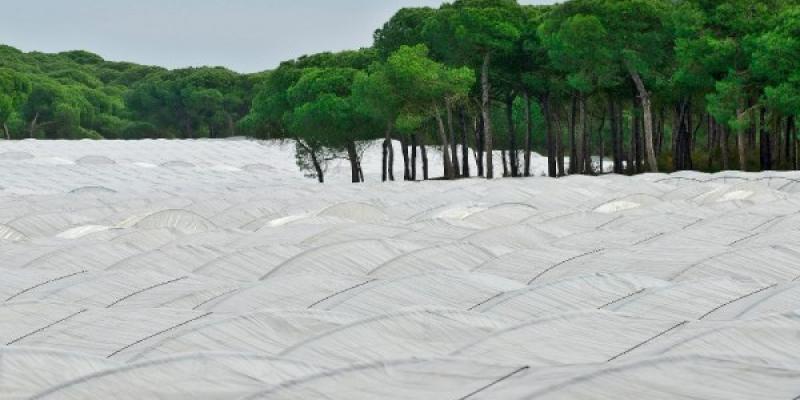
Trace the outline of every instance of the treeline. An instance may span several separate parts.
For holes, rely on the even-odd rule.
[[[467,176],[530,176],[532,150],[548,156],[548,175],[598,174],[603,161],[612,161],[614,172],[634,174],[650,171],[741,169],[745,170],[798,169],[798,132],[796,120],[800,109],[800,0],[574,0],[555,6],[521,6],[514,0],[457,0],[437,8],[406,8],[375,32],[374,46],[362,50],[310,55],[282,63],[275,71],[243,76],[217,67],[171,71],[122,63],[109,63],[89,53],[25,54],[0,47],[0,119],[9,137],[214,137],[241,134],[258,137],[296,140],[299,165],[323,182],[326,162],[334,157],[350,159],[353,182],[364,180],[360,157],[362,143],[383,140],[383,180],[428,178],[427,147],[435,146],[442,151],[445,179]],[[400,142],[403,159],[396,177],[393,144]],[[494,166],[492,152],[501,152],[501,165]]]
[[[220,137],[238,134],[236,123],[248,113],[256,86],[264,79],[264,74],[242,75],[223,68],[196,68],[173,70],[121,62],[109,62],[94,54],[83,51],[73,51],[56,54],[24,53],[11,47],[0,45],[0,127],[4,139],[36,138],[55,139],[107,138],[114,139]]]
[[[434,8],[404,8],[375,33],[374,47],[356,52],[314,55],[282,64],[267,79],[246,119],[247,125],[272,137],[296,138],[301,151],[322,180],[321,161],[337,152],[351,159],[353,182],[362,179],[356,144],[365,139],[384,139],[384,154],[391,156],[392,138],[402,144],[404,179],[415,179],[415,149],[430,143],[443,150],[445,178],[474,175],[491,177],[501,174],[486,155],[501,151],[503,176],[529,176],[532,149],[549,156],[548,175],[596,174],[603,160],[611,160],[617,173],[695,169],[712,171],[733,168],[745,170],[798,169],[797,116],[800,110],[800,11],[797,0],[573,0],[557,6],[522,6],[513,0],[460,0]],[[383,179],[392,179],[392,160],[383,157]]]

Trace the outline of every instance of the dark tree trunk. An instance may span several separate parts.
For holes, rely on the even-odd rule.
[[[458,152],[458,144],[453,125],[453,118],[452,107],[449,103],[446,105],[447,125],[449,137],[449,141],[451,149],[451,162],[452,174],[455,179],[460,176]]]
[[[469,156],[468,133],[468,128],[466,112],[462,106],[459,110],[459,117],[461,125],[462,131],[461,138],[462,166],[462,176],[469,178],[470,177]]]
[[[738,159],[739,168],[742,172],[747,170],[746,138],[746,131],[739,126],[736,133],[736,140]],[[744,111],[740,109],[737,112],[737,116],[740,120],[743,117]]]
[[[409,162],[410,162],[409,158],[408,147],[406,142],[404,136],[399,136],[399,140],[401,147],[401,152],[403,159],[403,178],[405,182],[411,179],[410,168]]]
[[[438,107],[435,107],[435,116],[438,127],[439,138],[441,143],[444,178],[451,180],[455,178],[452,161],[450,157],[450,147],[448,143],[448,137],[441,114]]]
[[[659,110],[659,114],[657,120],[657,126],[656,133],[657,137],[656,142],[656,153],[660,155],[663,150],[663,144],[665,133],[665,107],[661,106]]]
[[[581,94],[579,110],[580,110],[581,141],[578,152],[581,163],[580,172],[584,174],[592,174],[591,161],[591,151],[590,147],[591,133],[591,129],[590,122],[588,117],[586,99],[585,95]]]
[[[729,166],[728,143],[728,132],[726,126],[719,126],[720,130],[720,142],[722,165],[722,170],[729,170]]]
[[[546,140],[548,163],[548,176],[554,178],[558,176],[557,156],[555,134],[554,136],[553,120],[550,108],[550,100],[549,95],[546,95],[541,98],[542,109],[546,124]]]
[[[638,72],[629,65],[628,69],[639,94],[639,99],[642,107],[644,128],[644,142],[648,166],[650,172],[658,172],[658,168],[657,161],[653,144],[653,135],[652,108],[650,94],[647,90]]]
[[[717,125],[713,117],[709,113],[708,120],[708,138],[707,151],[708,157],[707,170],[710,171],[712,170],[714,157],[716,151],[719,134]]]
[[[358,159],[358,155],[355,142],[349,141],[346,147],[351,168],[351,179],[352,183],[359,183],[363,180],[360,172],[360,164]]]
[[[187,138],[191,138],[190,139],[194,137],[193,129],[190,118],[185,118],[184,122],[185,132],[187,136]]]
[[[411,146],[412,151],[411,156],[411,180],[416,182],[417,176],[417,138],[416,134],[411,134]]]
[[[11,137],[9,129],[6,123],[3,123],[3,129],[5,137],[7,140],[11,140]]]
[[[676,110],[676,123],[673,144],[673,168],[676,170],[691,170],[693,166],[691,155],[692,139],[693,134],[691,130],[691,104],[689,100],[685,100],[678,103]]]
[[[392,126],[391,122],[387,124],[383,145],[382,164],[382,181],[385,182],[388,180],[394,181],[393,164],[394,155],[392,137]]]
[[[561,177],[565,176],[567,172],[565,165],[565,153],[563,143],[563,131],[561,123],[561,117],[556,109],[554,111],[553,118],[555,130],[555,139],[557,156],[558,176]]]
[[[524,169],[523,173],[525,177],[531,177],[531,159],[533,135],[533,125],[531,113],[531,103],[530,96],[526,90],[524,93],[525,108],[526,106],[525,115],[526,133],[525,137]]]
[[[633,107],[633,116],[630,140],[630,151],[632,164],[631,168],[631,173],[636,174],[642,172],[641,165],[640,143],[641,127],[641,122],[639,102],[638,98],[634,96]]]
[[[577,112],[577,96],[573,94],[571,103],[570,114],[569,128],[570,146],[570,153],[569,174],[573,174],[577,173],[578,168],[578,162],[576,136]]]
[[[487,179],[494,179],[493,166],[493,140],[491,126],[490,93],[489,71],[491,56],[487,51],[484,55],[481,71],[481,88],[482,92],[481,99],[481,105],[483,128],[483,140],[485,147],[485,152],[487,156],[485,172]]]
[[[317,157],[316,152],[316,151],[309,149],[308,150],[310,154],[313,166],[316,172],[316,173],[319,183],[324,183],[324,173]]]
[[[506,114],[508,126],[508,142],[509,150],[508,154],[509,158],[510,169],[503,174],[507,176],[509,171],[511,177],[518,177],[517,142],[516,131],[513,116],[513,109],[514,95],[509,94],[506,99]]]
[[[394,170],[393,172],[394,162],[394,153],[393,142],[391,138],[389,138],[388,145],[388,176],[390,181],[395,181]]]
[[[616,174],[624,174],[622,153],[621,146],[621,141],[620,120],[617,101],[611,96],[609,96],[609,109],[611,121],[611,125],[610,127],[611,133],[613,165],[613,172]]]
[[[388,169],[388,141],[384,140],[382,144],[382,182],[386,182],[388,179],[387,173]]]
[[[591,156],[588,159],[588,171],[593,174],[598,173],[602,175],[605,171],[604,170],[604,150],[605,152],[603,133],[605,126],[607,114],[606,115],[605,111],[600,120],[600,124],[597,130],[597,134],[598,142],[597,144],[599,156],[599,167],[597,172],[593,168]]]
[[[420,144],[420,151],[422,159],[423,180],[427,180],[429,179],[429,175],[428,160],[426,148],[424,141]]]
[[[793,169],[797,169],[795,151],[796,153],[796,147],[795,143],[796,141],[794,133],[795,117],[793,116],[788,116],[786,122],[785,134],[786,146],[786,158],[788,161],[789,168]]]
[[[760,110],[760,162],[761,170],[764,171],[772,170],[772,153],[771,138],[769,134],[766,119],[766,110],[763,106]]]
[[[485,176],[484,162],[484,151],[485,147],[484,140],[485,135],[484,134],[485,125],[483,122],[483,117],[482,115],[478,117],[480,123],[476,127],[475,131],[476,139],[476,165],[478,173],[478,176],[483,177]]]

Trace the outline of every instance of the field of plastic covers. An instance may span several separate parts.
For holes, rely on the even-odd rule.
[[[599,399],[798,399],[800,394],[800,174],[785,173],[742,173],[657,175],[480,180],[416,183],[317,184],[299,173],[287,147],[250,141],[35,142],[0,143],[0,398],[75,399]]]

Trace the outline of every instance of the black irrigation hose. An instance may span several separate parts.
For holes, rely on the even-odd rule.
[[[46,285],[50,283],[70,278],[71,277],[79,275],[87,272],[86,270],[82,270],[74,273],[55,278],[40,283],[22,290],[11,296],[4,301],[7,302],[23,294],[35,289]]]
[[[378,279],[373,279],[366,281],[353,286],[331,294],[313,303],[306,308],[310,309],[329,299],[334,297],[338,295],[363,286],[368,284],[377,280]]]
[[[155,333],[148,336],[144,338],[140,339],[117,350],[108,355],[106,358],[110,358],[127,349],[145,341],[152,338],[160,335],[167,332],[203,318],[213,314],[211,311],[202,315],[193,318]]]
[[[106,306],[106,308],[110,308],[125,300],[152,289],[168,285],[169,284],[184,280],[188,278],[188,276],[185,276],[178,278],[156,284],[136,291],[125,296],[113,302]]]
[[[619,298],[612,301],[601,306],[596,309],[600,310],[605,309],[605,308],[622,301],[642,293],[647,289],[645,288],[639,290]]]
[[[487,303],[501,296],[508,292],[500,292],[478,303],[467,309],[467,311],[472,311],[478,307]]]
[[[658,338],[667,334],[672,331],[681,327],[690,321],[683,321],[664,331],[626,350],[607,360],[607,362],[611,362],[649,343]]]
[[[79,311],[69,315],[59,320],[53,322],[43,327],[37,329],[24,335],[17,338],[11,341],[6,344],[8,346],[12,345],[26,338],[36,334],[62,322],[66,321],[82,313],[87,311],[89,309],[83,309]]]
[[[777,283],[776,283],[769,286],[761,288],[757,290],[734,299],[728,301],[716,307],[699,317],[698,320],[702,320],[711,314],[731,304],[739,301],[746,298],[757,294],[762,292],[773,288],[777,286]]]
[[[535,281],[545,274],[558,267],[559,266],[583,257],[599,253],[606,249],[596,249],[591,251],[577,255],[561,261],[551,266],[538,274],[527,283],[527,285],[531,285]]]
[[[499,378],[492,382],[464,396],[459,398],[458,400],[465,400],[470,398],[498,384],[530,368],[529,366],[525,366],[519,368],[512,372],[504,376]]]

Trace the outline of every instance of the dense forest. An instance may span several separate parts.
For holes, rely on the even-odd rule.
[[[428,178],[426,146],[441,149],[445,179],[472,176],[529,176],[532,150],[549,157],[548,175],[597,174],[604,159],[613,161],[614,172],[632,174],[653,171],[742,169],[749,170],[798,169],[798,130],[796,120],[800,112],[800,0],[574,0],[554,6],[522,6],[514,0],[457,0],[437,8],[403,8],[375,33],[373,47],[358,50],[310,55],[285,62],[272,71],[246,75],[210,67],[174,70],[110,61],[82,50],[56,54],[26,53],[0,45],[0,124],[5,138],[104,138],[115,139],[223,137],[241,135],[269,139],[291,139],[297,144],[298,164],[323,182],[326,161],[336,158],[349,159],[354,183],[363,179],[359,147],[377,140],[383,142],[383,180]],[[401,143],[401,176],[395,176],[394,143]],[[502,172],[494,169],[492,151],[502,154]],[[423,170],[417,173],[417,155],[423,160]]]

